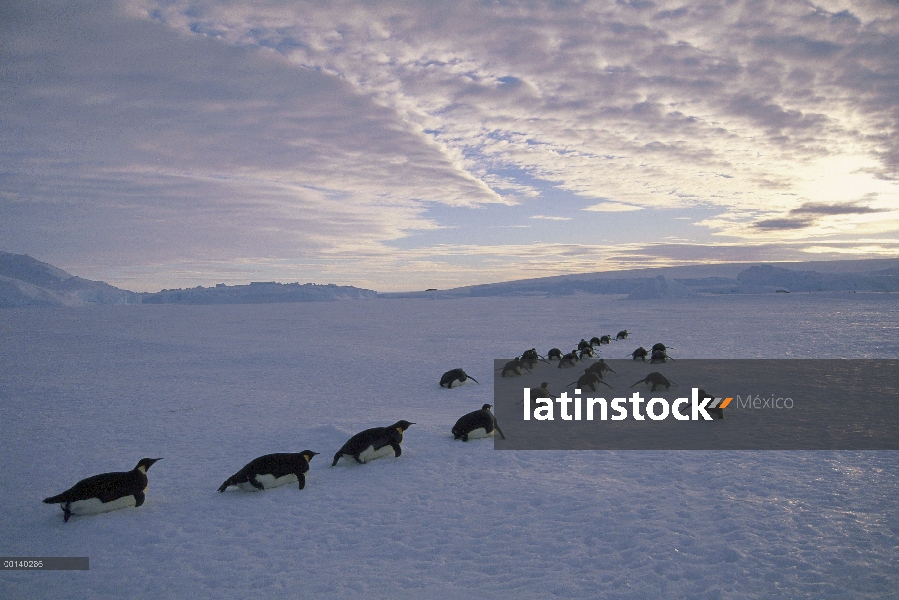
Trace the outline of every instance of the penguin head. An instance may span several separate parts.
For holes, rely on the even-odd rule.
[[[488,404],[484,404],[481,409],[489,412],[491,410],[492,406],[493,405]]]
[[[310,462],[314,456],[318,455],[319,453],[311,451],[312,450],[305,450],[300,453],[307,461],[308,462]]]
[[[162,458],[142,458],[138,463],[135,469],[140,470],[145,474],[149,468],[156,462]]]
[[[392,427],[398,429],[404,432],[407,428],[416,423],[409,422],[405,420],[401,420],[394,424]]]

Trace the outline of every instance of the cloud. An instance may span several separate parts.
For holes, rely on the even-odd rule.
[[[643,210],[643,207],[619,203],[613,202],[602,202],[582,209],[586,211],[603,212],[626,212]]]
[[[765,202],[764,181],[790,189],[790,164],[832,154],[836,146],[871,157],[878,176],[897,175],[899,164],[893,161],[899,142],[883,132],[895,131],[899,118],[890,81],[899,79],[896,9],[884,7],[878,12],[848,5],[832,12],[799,2],[716,4],[688,7],[672,2],[646,4],[564,5],[541,2],[490,6],[464,1],[450,6],[385,2],[255,3],[250,9],[245,4],[182,0],[167,3],[141,2],[146,14],[174,27],[225,39],[232,43],[270,47],[305,66],[338,73],[363,93],[371,95],[416,123],[472,173],[489,172],[494,165],[514,166],[580,194],[642,204],[679,205],[686,199],[720,198],[745,204]],[[707,177],[723,166],[732,180]],[[751,160],[761,153],[766,161]]]
[[[115,3],[47,3],[13,3],[4,30],[2,86],[4,108],[0,130],[0,151],[7,174],[0,199],[0,236],[8,246],[63,264],[77,254],[86,262],[122,266],[136,263],[175,264],[187,256],[202,260],[243,260],[274,256],[306,257],[311,261],[328,248],[365,248],[439,226],[422,215],[430,203],[460,206],[507,202],[414,127],[404,126],[393,111],[359,94],[337,76],[292,65],[284,57],[265,49],[229,46],[222,41],[177,32],[154,23],[121,15]]]
[[[334,1],[128,0],[123,3],[11,2],[4,5],[4,43],[0,51],[0,150],[5,170],[0,185],[0,235],[10,251],[27,252],[98,278],[131,282],[147,275],[149,287],[173,274],[166,286],[188,283],[182,273],[257,272],[252,278],[320,279],[395,284],[398,265],[425,274],[436,258],[412,266],[390,242],[447,225],[433,207],[474,208],[496,203],[509,207],[509,223],[557,211],[560,195],[570,209],[609,213],[666,208],[711,210],[718,216],[697,223],[730,244],[778,244],[784,253],[802,235],[826,246],[841,236],[898,233],[897,219],[880,213],[899,198],[899,5],[835,0],[686,3],[669,0],[623,3],[483,2],[419,3]],[[582,268],[581,257],[542,246],[546,268]],[[558,222],[558,241],[572,238],[576,220]],[[666,220],[657,238],[687,235]],[[877,201],[846,201],[871,192]],[[603,253],[599,262],[627,258]]]
[[[569,221],[573,219],[570,217],[553,216],[541,215],[534,215],[528,218],[535,219],[545,220],[558,221]]]
[[[803,229],[811,226],[815,220],[808,218],[781,218],[779,219],[767,219],[754,223],[754,227],[766,230],[780,230]]]
[[[889,212],[890,209],[882,208],[875,208],[861,205],[855,202],[839,204],[815,203],[811,202],[802,204],[800,207],[790,210],[790,214],[830,215],[871,214],[869,213]]]
[[[890,212],[896,209],[882,208],[877,208],[861,204],[857,201],[837,204],[814,202],[804,203],[798,207],[790,210],[787,217],[761,220],[753,223],[753,227],[764,230],[792,230],[805,229],[821,223],[821,218],[830,216],[861,215]],[[877,199],[874,194],[871,199]]]

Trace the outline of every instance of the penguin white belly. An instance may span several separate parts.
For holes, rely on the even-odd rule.
[[[267,489],[281,486],[292,483],[297,483],[299,478],[294,474],[288,474],[277,478],[270,474],[266,474],[262,475],[256,475],[255,479]],[[247,491],[261,491],[248,482],[238,483],[238,487]]]
[[[492,431],[488,434],[483,426],[468,433],[468,440],[490,437],[494,435],[494,432]]]
[[[387,445],[376,451],[373,446],[370,446],[364,450],[359,454],[359,458],[362,462],[367,463],[373,460],[387,456],[391,457],[395,456],[395,452],[391,445]]]
[[[464,385],[467,385],[471,381],[470,378],[466,378],[463,382],[457,379],[452,381],[451,385],[453,389],[454,388]]]
[[[136,506],[136,499],[132,494],[106,503],[97,498],[76,501],[69,504],[69,511],[75,515],[89,515],[112,511],[127,507],[131,507]],[[65,504],[61,504],[61,508],[65,509]]]

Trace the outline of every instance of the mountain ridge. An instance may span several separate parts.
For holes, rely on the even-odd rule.
[[[701,295],[782,293],[789,292],[899,292],[899,259],[869,259],[842,261],[811,261],[803,263],[720,263],[561,275],[458,287],[445,290],[381,293],[368,289],[333,284],[257,282],[241,285],[224,285],[136,293],[121,289],[104,282],[84,279],[55,266],[24,255],[0,251],[0,308],[28,306],[82,306],[98,304],[229,304],[364,300],[402,298],[452,298],[506,296],[564,296],[578,294],[610,294],[626,296],[630,300],[649,300],[665,298],[683,298]],[[789,270],[785,265],[800,268]]]

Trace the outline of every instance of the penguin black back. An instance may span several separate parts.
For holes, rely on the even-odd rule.
[[[498,426],[495,417],[491,411],[491,404],[484,404],[480,410],[474,411],[460,417],[452,429],[454,439],[461,439],[466,442],[471,438],[487,437],[493,434],[494,430],[499,433],[502,439],[506,438]]]
[[[145,499],[145,491],[148,486],[147,470],[161,458],[142,458],[132,471],[104,473],[83,479],[67,490],[55,496],[45,498],[42,502],[50,504],[60,504],[64,514],[64,522],[67,522],[72,514],[93,514],[130,506],[140,507]]]
[[[439,385],[442,387],[452,388],[453,383],[457,381],[461,384],[465,382],[469,379],[478,383],[476,379],[467,374],[462,368],[456,368],[444,373],[440,380]]]
[[[393,449],[395,457],[400,457],[402,453],[400,444],[403,440],[403,433],[412,423],[405,420],[401,420],[387,427],[378,427],[365,430],[355,435],[348,440],[335,455],[331,467],[335,466],[342,456],[352,457],[361,464],[368,462],[383,455],[382,450],[388,446]]]
[[[230,486],[238,486],[244,489],[253,489],[262,490],[296,481],[300,490],[305,488],[305,475],[309,470],[309,462],[317,453],[310,450],[305,450],[300,453],[278,453],[265,455],[252,460],[240,470],[228,479],[219,487],[218,491],[223,492]]]

